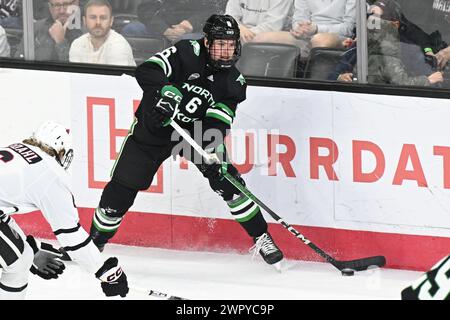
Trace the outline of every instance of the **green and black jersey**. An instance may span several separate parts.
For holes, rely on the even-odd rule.
[[[137,112],[137,116],[143,112],[142,108],[152,108],[162,86],[169,84],[174,85],[182,92],[183,98],[179,107],[179,111],[175,119],[180,126],[188,129],[196,121],[202,121],[204,129],[217,128],[224,133],[232,124],[235,117],[238,104],[246,99],[246,81],[240,72],[234,67],[214,72],[207,66],[207,57],[208,53],[202,38],[201,40],[183,40],[161,52],[151,57],[137,68],[136,78],[144,93],[144,97]]]

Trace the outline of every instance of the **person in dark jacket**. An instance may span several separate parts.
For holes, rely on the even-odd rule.
[[[369,29],[368,36],[368,51],[369,55],[368,64],[368,83],[374,83],[399,85],[418,86],[429,86],[443,81],[443,77],[441,72],[437,71],[428,76],[423,75],[417,76],[409,76],[402,61],[400,51],[400,37],[398,29],[400,24],[398,20],[392,21],[373,16],[367,21],[380,26],[380,28]]]
[[[421,85],[428,86],[442,81],[442,73],[436,71],[436,66],[429,62],[432,57],[425,54],[427,48],[431,47],[436,48],[431,36],[427,34],[421,29],[406,18],[397,2],[393,0],[382,0],[374,2],[369,11],[368,26],[369,70],[369,82],[378,83],[388,83],[400,85]],[[336,80],[349,82],[353,81],[353,69],[356,64],[356,41],[349,48],[334,71],[329,75],[328,80]],[[423,75],[431,75],[426,77]]]
[[[34,24],[35,60],[42,61],[69,61],[69,51],[72,41],[84,34],[81,30],[81,11],[79,5],[79,0],[48,0],[48,7],[50,16],[37,21]],[[24,40],[22,40],[15,55],[18,58],[24,58]]]
[[[409,20],[413,22],[431,36],[432,40],[436,47],[428,47],[433,50],[428,52],[436,57],[438,68],[443,69],[447,66],[450,59],[450,48],[448,45],[450,42],[450,0],[422,0],[418,1],[404,0],[397,0],[401,6],[402,10]]]

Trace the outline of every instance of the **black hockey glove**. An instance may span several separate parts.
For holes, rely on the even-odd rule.
[[[118,264],[118,258],[112,257],[105,261],[103,265],[94,275],[101,281],[101,286],[104,293],[107,297],[119,295],[122,297],[125,297],[129,291],[129,289],[126,275]]]
[[[62,256],[62,253],[60,252],[50,244],[48,243],[37,241],[32,235],[28,235],[26,240],[32,248],[34,253],[33,265],[31,266],[30,271],[34,274],[44,279],[48,280],[53,279],[57,279],[59,275],[63,274],[65,267],[64,263],[59,260]]]
[[[160,128],[169,124],[170,120],[175,116],[178,111],[179,104],[180,104],[183,97],[182,93],[173,85],[165,85],[160,91],[160,97],[158,97],[156,103],[154,107],[151,111],[149,115],[149,119],[152,126],[156,128]]]
[[[203,163],[199,167],[200,170],[205,177],[209,179],[216,180],[223,180],[223,175],[227,172],[228,166],[226,159],[226,153],[225,148],[223,144],[222,144],[217,147],[213,150],[204,150],[211,155],[209,160],[203,159]]]

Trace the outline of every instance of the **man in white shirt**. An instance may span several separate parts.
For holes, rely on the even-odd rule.
[[[88,31],[89,32],[74,40],[69,51],[69,61],[73,62],[103,64],[129,66],[136,66],[131,47],[127,41],[123,36],[111,29],[114,19],[112,12],[112,8],[110,4],[107,0],[90,0],[85,7],[85,13],[83,20]]]
[[[289,14],[292,9],[293,4],[293,0],[229,0],[226,7],[226,14],[231,15],[239,24],[242,43],[253,42],[260,42],[264,41],[264,34],[268,32],[276,32],[284,30],[289,25]]]
[[[356,15],[356,0],[294,0],[294,11],[292,19],[292,28],[290,31],[274,32],[265,34],[265,42],[271,42],[292,44],[301,48],[301,56],[308,56],[311,48],[318,47],[330,47],[343,48],[342,42],[347,38],[351,38],[355,27]]]
[[[7,39],[5,31],[2,27],[1,25],[0,27],[0,57],[9,57],[10,55],[10,47],[7,41]]]
[[[0,149],[0,264],[1,271],[0,280],[0,300],[9,299],[25,299],[29,271],[45,279],[55,279],[64,271],[64,264],[58,260],[63,255],[49,244],[40,242],[31,236],[26,236],[10,215],[40,210],[51,227],[57,239],[71,260],[76,262],[87,271],[95,275],[101,282],[102,289],[106,296],[120,295],[124,298],[129,290],[126,276],[119,265],[117,258],[106,258],[99,251],[88,234],[79,223],[79,217],[69,185],[69,176],[65,170],[69,167],[73,155],[70,136],[64,127],[54,122],[46,122],[29,138],[20,143],[15,143]]]

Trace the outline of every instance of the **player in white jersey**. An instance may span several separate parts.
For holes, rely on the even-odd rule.
[[[406,288],[401,291],[401,300],[450,300],[450,255],[447,255],[439,261],[428,271]]]
[[[41,243],[30,236],[26,237],[22,230],[8,214],[40,210],[50,225],[57,239],[72,260],[76,262],[84,269],[94,274],[101,282],[102,289],[106,296],[118,295],[125,297],[129,290],[126,276],[115,257],[106,258],[99,251],[88,234],[79,223],[79,217],[69,185],[69,177],[66,171],[73,157],[70,136],[64,127],[54,122],[46,122],[29,138],[20,143],[16,143],[0,149],[0,264],[1,268],[0,285],[0,299],[25,299],[29,270],[45,279],[57,278],[64,270],[64,265],[59,259],[63,255],[49,244]]]

